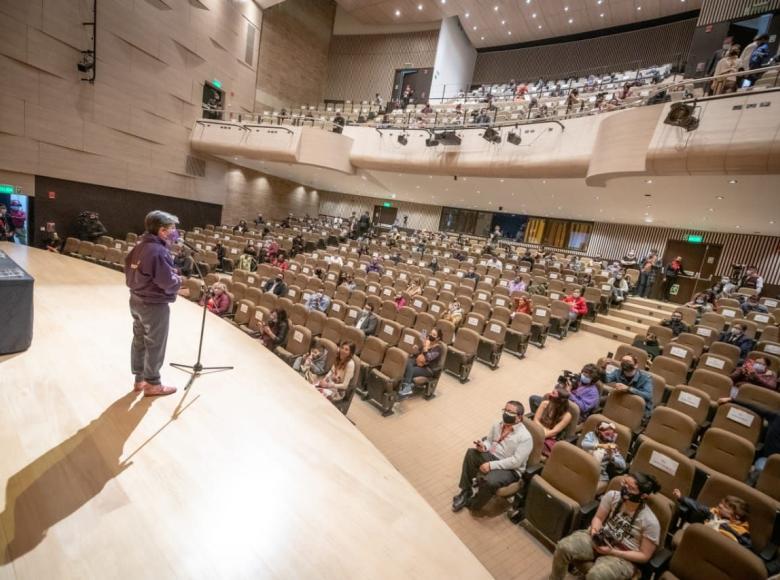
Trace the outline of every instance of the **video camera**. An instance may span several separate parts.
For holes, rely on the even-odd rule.
[[[574,388],[579,382],[579,373],[575,373],[567,370],[564,370],[557,380],[557,384],[570,388]]]

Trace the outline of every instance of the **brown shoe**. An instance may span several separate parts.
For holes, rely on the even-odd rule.
[[[146,385],[145,381],[139,381],[141,382],[136,382],[135,381],[133,390],[136,392],[139,392],[143,390]]]
[[[166,386],[159,384],[152,384],[146,383],[144,387],[144,397],[159,396],[166,396],[174,393],[177,391],[176,387]]]

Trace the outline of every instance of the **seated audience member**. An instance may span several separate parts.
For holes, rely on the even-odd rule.
[[[378,258],[374,256],[369,263],[366,269],[367,272],[376,272],[381,275],[384,271],[384,269],[380,263]]]
[[[406,298],[403,293],[398,293],[394,298],[394,302],[397,310],[399,310],[405,306],[406,306],[407,302]]]
[[[283,308],[278,308],[271,311],[267,322],[262,326],[260,339],[265,346],[272,350],[278,346],[285,344],[288,330],[288,318],[287,313]]]
[[[243,220],[238,221],[240,222],[233,228],[233,232],[238,234],[242,234],[248,231],[247,221]]]
[[[378,322],[378,318],[374,311],[372,304],[366,303],[356,321],[355,327],[363,331],[366,337],[373,336],[376,332]]]
[[[200,304],[202,305],[205,303],[209,311],[220,316],[224,315],[229,311],[231,304],[230,296],[228,295],[226,285],[220,282],[216,282],[212,287],[211,297],[207,294],[205,294],[201,297]]]
[[[682,333],[686,333],[690,331],[690,327],[683,321],[681,312],[673,312],[670,319],[666,319],[661,321],[661,326],[663,326],[671,329],[673,334],[675,337]]]
[[[216,268],[220,270],[224,270],[225,249],[222,240],[217,240],[213,251],[217,254],[217,264]]]
[[[257,257],[258,250],[253,239],[249,239],[243,251],[244,254],[248,254],[255,258]]]
[[[717,506],[711,508],[690,497],[683,496],[682,492],[678,489],[674,489],[672,493],[679,505],[683,508],[682,513],[686,523],[702,523],[741,545],[747,548],[752,548],[752,543],[748,519],[750,510],[748,504],[740,498],[732,495],[728,495],[721,499]]]
[[[322,290],[318,290],[311,294],[308,298],[305,305],[308,310],[315,310],[321,312],[326,313],[330,307],[331,303],[331,299]]]
[[[279,244],[273,239],[269,239],[266,243],[265,249],[267,258],[270,263],[277,258],[276,257],[280,250]]]
[[[740,307],[745,317],[751,312],[768,313],[768,308],[764,305],[759,302],[760,299],[758,295],[751,295],[741,302]]]
[[[621,392],[628,392],[639,396],[643,398],[645,402],[645,418],[649,417],[653,409],[653,384],[650,375],[646,372],[637,368],[637,360],[632,354],[627,354],[622,357],[620,361],[608,360],[607,364],[611,363],[619,367],[611,372],[607,373],[605,382],[610,383],[614,383],[615,390]]]
[[[621,272],[619,272],[608,282],[611,286],[610,303],[615,306],[621,308],[624,301],[625,301],[629,294],[630,287],[625,275]]]
[[[582,369],[579,376],[573,381],[566,383],[570,393],[570,400],[576,404],[580,410],[579,422],[583,422],[597,407],[600,399],[600,395],[597,383],[598,383],[600,376],[598,367],[593,364],[586,364]]]
[[[656,357],[660,355],[662,351],[656,335],[649,330],[644,338],[637,336],[631,345],[645,351],[648,355],[649,360],[651,361]]]
[[[755,290],[759,296],[762,292],[764,284],[764,280],[755,267],[752,266],[747,268],[746,272],[740,282],[740,287],[746,287]]]
[[[355,290],[357,286],[352,274],[345,275],[343,272],[339,275],[341,279],[339,285],[345,286],[350,292]]]
[[[293,363],[293,369],[303,376],[309,383],[314,384],[320,380],[327,372],[326,366],[328,353],[326,349],[319,346],[313,346],[307,354],[296,357]]]
[[[743,323],[738,322],[733,324],[730,329],[722,333],[718,340],[721,342],[725,342],[737,346],[740,350],[739,362],[741,363],[752,349],[755,341],[747,336],[746,334],[748,327]]]
[[[579,324],[580,319],[588,312],[588,306],[579,289],[575,289],[564,297],[563,302],[564,302],[570,305],[571,309],[569,313],[569,320],[574,325],[576,330]]]
[[[286,296],[288,288],[286,284],[283,279],[283,275],[279,272],[275,277],[267,280],[263,285],[263,291],[266,292],[271,293],[277,296]]]
[[[625,471],[627,465],[625,459],[622,455],[617,446],[617,433],[615,424],[607,421],[603,421],[598,425],[596,430],[586,433],[581,442],[581,447],[596,458],[599,463],[601,468],[600,475],[600,481],[604,482],[608,481],[615,475]]]
[[[503,268],[503,262],[493,255],[490,256],[486,263],[486,267],[490,269],[495,268],[502,270]]]
[[[433,328],[425,339],[422,347],[422,351],[415,355],[410,356],[406,365],[406,369],[399,394],[402,397],[411,396],[414,386],[413,378],[422,377],[430,378],[440,369],[444,362],[442,355],[444,349],[439,340],[439,329]]]
[[[292,241],[291,252],[291,256],[294,257],[299,254],[303,253],[305,248],[305,243],[301,234],[297,234]]]
[[[543,427],[545,436],[544,447],[542,452],[545,457],[549,456],[560,434],[565,430],[572,420],[572,415],[568,407],[569,397],[569,393],[563,385],[557,385],[549,394],[548,398],[542,401],[539,406],[534,415],[533,421]]]
[[[725,276],[709,290],[712,295],[713,295],[715,299],[723,297],[726,298],[731,296],[738,289],[736,284],[733,283],[729,277]]]
[[[654,477],[641,473],[633,473],[624,477],[621,489],[607,492],[602,496],[599,507],[588,529],[579,530],[559,541],[554,553],[550,580],[563,580],[571,563],[576,561],[594,562],[588,573],[590,579],[630,580],[637,572],[635,565],[647,563],[660,543],[660,527],[657,517],[646,504],[648,497],[659,490],[660,486]]]
[[[328,399],[333,402],[339,401],[343,399],[354,377],[355,369],[354,355],[356,347],[355,343],[350,341],[343,341],[340,346],[336,358],[332,367],[325,377],[320,380],[316,386],[318,391]]]
[[[704,312],[712,312],[714,309],[714,305],[712,301],[712,294],[706,291],[703,291],[696,294],[691,301],[685,304],[686,307],[695,309],[697,312],[699,319]]]
[[[731,376],[734,386],[731,396],[736,396],[736,392],[741,384],[751,384],[767,388],[773,390],[777,390],[777,376],[775,372],[771,370],[771,360],[762,356],[754,359],[746,359],[742,366],[735,369]]]
[[[463,319],[464,313],[462,306],[459,301],[455,298],[449,305],[447,309],[441,318],[452,323],[455,328],[458,328],[461,323]]]
[[[254,219],[254,223],[258,228],[264,224],[265,222],[262,213],[258,213],[256,218]]]
[[[279,268],[283,271],[289,270],[289,264],[286,259],[285,252],[280,251],[271,259],[270,263],[271,265]]]
[[[528,284],[526,282],[521,276],[520,274],[517,274],[513,280],[509,284],[508,288],[510,295],[516,292],[526,292]]]
[[[179,271],[182,276],[187,277],[192,276],[195,268],[194,260],[192,256],[192,252],[186,247],[181,247],[174,259],[174,265]]]
[[[453,497],[452,510],[457,512],[467,507],[471,510],[479,510],[488,502],[497,490],[519,480],[526,469],[527,461],[533,447],[533,441],[530,433],[523,424],[524,407],[519,401],[508,401],[504,407],[502,420],[493,425],[488,435],[482,439],[474,442],[474,447],[468,450],[464,457],[459,485],[459,494]],[[478,488],[475,495],[474,487]]]
[[[637,263],[636,253],[634,250],[630,250],[620,261],[620,265],[624,268],[637,268]]]
[[[513,298],[513,309],[511,313],[511,317],[514,318],[515,314],[520,313],[531,315],[533,307],[532,299],[524,296],[518,296]]]
[[[245,252],[240,256],[236,265],[236,269],[247,271],[256,271],[257,267],[257,263],[256,259],[252,255]]]
[[[332,265],[337,265],[343,267],[344,263],[342,256],[339,254],[330,255],[325,257],[326,262]]]
[[[466,274],[464,275],[464,279],[470,279],[475,280],[475,283],[478,283],[480,281],[480,277],[478,273],[476,271],[475,266],[471,265],[468,270]]]
[[[405,291],[406,294],[411,298],[415,297],[422,294],[423,289],[421,284],[421,280],[419,278],[415,278],[410,282]]]

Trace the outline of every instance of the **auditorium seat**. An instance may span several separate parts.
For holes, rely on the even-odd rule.
[[[697,370],[708,370],[723,375],[728,378],[736,367],[736,363],[728,358],[723,356],[707,352],[701,356]],[[718,344],[716,341],[712,346]]]
[[[684,361],[672,356],[661,355],[654,358],[649,367],[649,371],[660,376],[665,380],[667,385],[672,385],[683,384],[687,382],[687,378],[689,367]],[[684,349],[684,347],[675,347],[671,346],[670,348],[679,348]]]
[[[775,501],[780,502],[780,454],[774,454],[768,457],[764,468],[761,472],[756,483],[756,489],[774,499]],[[776,537],[775,541],[776,545],[780,539]]]
[[[755,454],[755,447],[743,437],[717,427],[711,427],[705,431],[698,448],[695,458],[695,465],[697,469],[711,476],[714,471],[728,476],[740,481],[745,481],[752,465]]]
[[[780,411],[780,393],[760,386],[749,384],[743,384],[739,389],[735,400],[738,404],[741,401],[758,404],[774,411]]]
[[[416,377],[412,380],[416,386],[424,388],[423,398],[429,400],[435,397],[435,392],[438,386],[439,380],[444,370],[444,362],[447,356],[448,348],[446,344],[442,344],[441,360],[431,377]]]
[[[585,513],[593,514],[598,506],[595,497],[599,482],[600,467],[595,458],[586,452],[565,441],[560,441],[554,447],[540,474],[529,481],[525,503],[525,520],[553,544],[576,529]]]
[[[729,538],[703,524],[692,524],[686,528],[678,547],[675,551],[669,564],[669,569],[660,576],[660,580],[750,580],[763,580],[767,578],[766,568],[759,558]]]
[[[650,439],[687,455],[692,455],[691,446],[696,436],[698,429],[697,423],[690,417],[677,410],[664,406],[655,408],[643,432],[637,437],[634,449],[638,449],[646,440]]]
[[[307,328],[299,324],[293,324],[290,329],[287,336],[287,340],[285,345],[276,347],[275,352],[287,365],[292,365],[295,359],[308,353],[310,349],[312,340],[311,331]]]
[[[637,359],[637,368],[646,370],[649,358],[648,354],[645,350],[629,345],[619,344],[612,358],[617,361],[620,361],[625,355],[630,355]]]
[[[521,358],[525,357],[532,329],[533,320],[530,315],[522,313],[516,313],[506,331],[505,350]]]
[[[388,348],[385,342],[374,336],[366,338],[359,360],[359,365],[357,369],[358,379],[356,386],[358,392],[364,399],[369,395],[366,387],[367,378],[371,370],[377,369],[381,366]]]
[[[643,420],[645,403],[643,398],[628,392],[621,392],[613,390],[607,397],[602,413],[612,421],[623,425],[635,433],[639,431]]]
[[[370,370],[366,383],[367,400],[379,408],[385,417],[393,414],[393,406],[397,399],[398,390],[405,371],[408,354],[398,347],[390,347],[386,352],[381,367]]]
[[[700,427],[705,425],[709,416],[713,402],[707,392],[688,385],[680,384],[673,388],[667,401],[666,406],[688,416]]]
[[[493,370],[498,368],[504,346],[506,331],[506,327],[505,323],[492,319],[486,322],[483,332],[480,337],[477,352],[477,359],[486,364]]]
[[[467,382],[475,359],[476,359],[480,336],[477,332],[464,326],[457,331],[452,345],[448,350],[448,354],[445,360],[445,370],[458,378],[462,384]]]

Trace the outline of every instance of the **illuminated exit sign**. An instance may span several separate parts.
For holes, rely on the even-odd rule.
[[[392,207],[392,204],[389,202],[383,202],[383,207],[390,208],[388,207]]]
[[[12,194],[16,191],[13,185],[5,184],[0,184],[0,193],[5,194]]]
[[[703,236],[701,235],[688,235],[686,240],[690,243],[702,243],[703,241]]]

